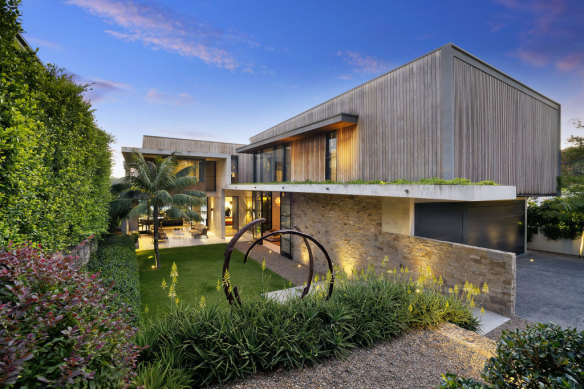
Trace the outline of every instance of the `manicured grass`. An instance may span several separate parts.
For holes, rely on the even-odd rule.
[[[170,286],[170,274],[172,263],[176,263],[179,275],[176,293],[180,300],[188,304],[198,304],[203,295],[207,304],[227,303],[223,289],[217,291],[217,283],[221,276],[226,244],[217,244],[186,247],[160,249],[160,255],[161,269],[153,269],[154,261],[154,250],[139,251],[137,256],[139,265],[140,279],[140,290],[142,305],[142,313],[148,306],[148,312],[142,315],[146,317],[168,312],[170,303],[167,287],[164,291],[161,286],[163,278]],[[287,280],[267,269],[263,273],[260,264],[251,259],[243,265],[243,254],[235,249],[231,256],[230,271],[232,285],[237,286],[243,298],[248,297],[262,293],[262,283],[265,290],[269,291],[283,289],[291,286]]]

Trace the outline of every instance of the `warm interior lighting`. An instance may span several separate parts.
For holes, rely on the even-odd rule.
[[[534,259],[532,258],[531,257],[530,262],[534,262]]]
[[[299,264],[296,266],[299,268],[301,268],[301,265]]]
[[[275,202],[278,207],[279,207],[281,202],[280,197],[276,197]]]

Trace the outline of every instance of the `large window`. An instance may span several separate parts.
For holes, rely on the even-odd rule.
[[[273,148],[268,148],[254,154],[254,182],[281,182],[290,180],[290,145],[284,145]]]
[[[325,169],[325,179],[332,181],[337,181],[337,131],[332,131],[327,134],[326,138]]]
[[[187,167],[191,167],[191,171],[189,175],[196,177],[199,182],[205,182],[205,167],[204,162],[206,162],[202,160],[188,159],[181,159],[177,161],[177,172]]]
[[[238,156],[231,156],[231,183],[238,183],[238,165],[239,159],[238,161]]]

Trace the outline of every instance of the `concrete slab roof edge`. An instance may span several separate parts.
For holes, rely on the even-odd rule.
[[[179,151],[175,150],[157,149],[149,149],[134,147],[122,147],[121,152],[126,160],[126,156],[133,154],[135,152],[140,152],[145,155],[155,155],[168,156],[173,153],[177,156],[200,158],[226,159],[231,157],[231,154],[219,153],[199,152]]]
[[[466,185],[414,185],[374,184],[229,184],[224,189],[230,190],[263,191],[344,195],[409,198],[442,201],[486,201],[515,200],[517,196],[515,186]]]

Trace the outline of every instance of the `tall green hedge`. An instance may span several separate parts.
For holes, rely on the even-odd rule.
[[[58,250],[78,242],[89,235],[102,232],[107,229],[111,157],[109,146],[113,138],[97,126],[90,103],[82,98],[87,86],[78,85],[63,70],[51,65],[43,66],[33,53],[18,46],[17,36],[21,31],[19,20],[19,0],[0,0],[0,248],[11,240],[18,242],[30,241],[41,244],[49,251]]]
[[[141,298],[139,288],[139,270],[134,245],[134,238],[130,235],[108,235],[99,240],[97,250],[91,257],[85,269],[91,273],[99,273],[99,277],[108,285],[113,283],[112,292],[114,296],[110,304],[115,311],[125,306],[131,308],[129,315],[133,324],[137,324],[140,319]]]

